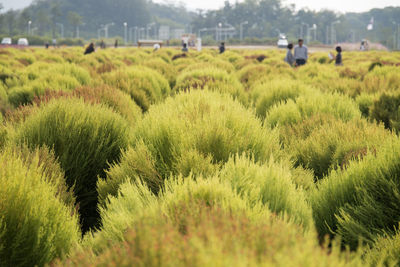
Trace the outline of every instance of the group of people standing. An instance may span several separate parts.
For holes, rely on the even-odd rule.
[[[290,66],[299,67],[306,64],[308,59],[308,50],[307,46],[304,45],[304,40],[299,38],[298,42],[298,46],[297,44],[294,48],[294,54],[292,54],[293,46],[293,44],[290,44],[287,46],[288,50],[285,59],[284,59]],[[335,56],[331,55],[332,59],[336,60],[335,61],[335,65],[338,66],[342,66],[342,48],[339,46],[336,47],[337,55]]]

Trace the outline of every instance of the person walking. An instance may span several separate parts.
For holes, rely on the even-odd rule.
[[[286,62],[291,66],[293,66],[295,62],[295,59],[292,53],[293,46],[294,45],[290,43],[287,47],[288,49],[286,56],[284,60]]]
[[[114,44],[114,48],[118,48],[119,43],[118,45],[118,39],[116,39]]]
[[[298,45],[296,46],[294,50],[294,54],[295,62],[296,66],[301,66],[306,64],[308,59],[308,50],[307,46],[303,45],[304,42],[303,39],[299,39],[298,41]]]

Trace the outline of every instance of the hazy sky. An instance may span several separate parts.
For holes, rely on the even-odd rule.
[[[295,3],[298,8],[307,7],[311,9],[318,10],[325,8],[344,12],[351,11],[358,12],[367,11],[373,8],[382,8],[388,6],[400,6],[400,0],[331,0],[327,1],[319,0],[283,0],[283,4],[288,4]],[[215,9],[223,6],[225,0],[190,0],[186,1],[180,1],[185,3],[187,7],[193,10],[198,8],[205,9]],[[0,0],[0,3],[2,3],[6,10],[11,8],[16,9],[24,7],[30,4],[31,0]],[[162,2],[167,1],[165,0],[154,0],[157,2]],[[172,0],[167,0],[168,2],[179,2]],[[230,0],[231,4],[237,1],[235,0]]]
[[[338,11],[346,12],[350,11],[355,12],[360,12],[367,11],[373,8],[382,8],[388,6],[400,6],[400,0],[330,0],[326,1],[322,0],[282,0],[283,3],[287,5],[294,3],[298,9],[299,8],[307,7],[314,10],[318,10],[326,8]],[[223,6],[225,1],[226,0],[192,0],[188,1],[183,1],[189,9],[194,9],[198,8],[205,9],[215,9]],[[162,2],[166,1],[171,2],[175,2],[170,0],[154,0],[157,2]],[[237,0],[230,0],[231,3],[235,3]]]

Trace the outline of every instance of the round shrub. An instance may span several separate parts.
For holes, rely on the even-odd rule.
[[[360,263],[360,258],[342,251],[336,243],[329,251],[319,245],[313,232],[305,234],[301,227],[274,216],[265,208],[249,208],[245,202],[233,192],[228,185],[216,179],[199,179],[195,181],[189,178],[166,181],[165,191],[160,197],[160,201],[154,204],[154,199],[147,200],[147,195],[152,193],[148,190],[145,194],[139,186],[128,183],[121,186],[121,193],[118,198],[111,198],[109,209],[103,210],[109,219],[103,224],[104,228],[94,236],[102,245],[101,249],[95,246],[89,247],[64,262],[57,262],[58,266],[81,266],[90,264],[98,266],[112,262],[118,265],[141,265],[206,266],[218,263],[224,266],[266,265],[277,266],[284,265],[319,266],[323,265],[332,266]],[[143,208],[136,205],[138,197],[145,200],[149,205]],[[117,232],[100,238],[106,231]],[[319,264],[312,265],[316,258]]]
[[[63,90],[68,91],[80,86],[88,85],[91,81],[89,73],[84,69],[73,64],[51,64],[37,63],[39,64],[34,64],[27,68],[22,74],[18,84],[10,89],[9,94],[9,102],[16,106],[27,104],[31,102],[35,96],[38,96],[42,94],[47,90]]]
[[[372,266],[397,266],[400,262],[400,232],[397,232],[394,236],[390,237],[386,236],[379,237],[373,244],[372,248],[366,250],[365,256],[366,262]]]
[[[118,160],[122,149],[127,148],[129,137],[129,130],[124,119],[107,108],[99,105],[88,106],[82,100],[72,99],[60,99],[52,101],[41,107],[38,112],[27,118],[18,128],[14,138],[16,143],[25,144],[32,149],[42,146],[46,146],[52,148],[62,167],[65,171],[67,183],[70,187],[74,186],[74,190],[80,210],[82,228],[84,232],[90,227],[95,225],[98,217],[96,208],[97,198],[96,184],[98,176],[104,177],[108,164]]]
[[[243,103],[247,103],[247,96],[244,91],[242,86],[238,80],[233,76],[227,73],[226,71],[215,68],[209,68],[205,69],[195,69],[191,71],[183,72],[177,77],[177,81],[174,90],[178,92],[181,91],[185,91],[186,92],[195,89],[199,89],[201,90],[207,88],[208,90],[215,91],[222,93],[227,93],[231,95]]]
[[[306,202],[305,195],[301,189],[297,189],[293,181],[293,175],[289,168],[285,167],[282,163],[275,163],[272,161],[259,165],[248,159],[243,157],[237,157],[227,162],[219,175],[220,179],[224,181],[229,181],[235,191],[245,199],[254,204],[262,203],[272,211],[282,216],[286,215],[298,223],[308,227],[312,225],[311,209]]]
[[[174,98],[167,99],[164,103],[152,107],[141,122],[136,125],[134,132],[134,144],[132,150],[124,154],[120,164],[113,166],[108,173],[106,181],[99,181],[99,191],[109,191],[108,184],[120,184],[128,177],[132,177],[136,174],[149,185],[154,192],[158,191],[162,181],[171,175],[181,173],[210,174],[222,164],[228,161],[230,156],[237,153],[244,153],[254,156],[255,162],[266,162],[273,154],[276,158],[281,156],[279,141],[277,132],[263,127],[253,113],[234,101],[228,96],[223,96],[215,92],[201,91],[179,94]]]
[[[143,111],[147,111],[150,105],[159,101],[170,94],[170,87],[168,81],[161,74],[154,70],[144,67],[136,67],[129,67],[123,70],[118,70],[105,74],[103,77],[105,83],[111,86],[119,89],[129,94],[134,101],[141,107]]]
[[[0,153],[0,207],[0,261],[3,266],[42,266],[56,258],[64,256],[79,240],[80,236],[77,215],[71,215],[71,208],[66,206],[61,199],[57,197],[58,188],[48,181],[59,179],[51,176],[51,172],[45,170],[38,155],[34,155],[28,160],[22,159],[20,154],[7,150]]]
[[[265,122],[273,127],[279,124],[281,126],[294,124],[302,121],[307,118],[311,117],[318,114],[329,114],[340,120],[347,121],[361,117],[361,114],[356,103],[349,97],[337,94],[326,94],[316,93],[312,95],[302,96],[297,98],[295,103],[293,100],[288,100],[287,103],[282,103],[271,108],[267,114]]]
[[[192,206],[192,212],[196,213],[196,207],[199,203],[209,206],[216,206],[225,210],[240,210],[250,212],[249,205],[236,194],[231,189],[227,184],[222,184],[216,177],[210,177],[206,179],[199,178],[195,180],[191,177],[181,178],[183,177],[173,177],[163,182],[163,190],[156,196],[144,185],[140,181],[138,176],[135,182],[127,181],[121,185],[119,193],[115,196],[109,196],[107,206],[101,206],[99,208],[102,221],[101,231],[94,234],[93,238],[89,238],[87,242],[97,250],[103,249],[106,241],[124,241],[124,232],[143,216],[156,215],[161,212],[165,217],[176,218],[183,206]],[[185,224],[182,220],[176,224]],[[259,209],[256,214],[263,214]]]
[[[386,128],[398,132],[400,129],[400,114],[399,110],[400,104],[400,95],[390,95],[385,93],[380,96],[380,98],[374,102],[371,111],[370,117],[378,122],[383,122]]]
[[[99,86],[97,87],[80,87],[70,92],[58,91],[53,91],[49,90],[39,97],[37,97],[32,101],[38,106],[45,104],[53,99],[66,98],[73,98],[71,97],[82,98],[86,103],[95,104],[102,104],[110,108],[124,117],[128,121],[132,124],[139,120],[142,115],[142,111],[140,107],[131,99],[129,95],[121,91],[108,86]]]
[[[265,118],[266,114],[271,107],[282,102],[285,103],[290,99],[295,101],[300,95],[312,94],[313,89],[305,85],[298,81],[286,79],[273,80],[269,79],[263,79],[253,85],[251,89],[251,97],[252,101],[256,108],[256,114],[262,118]]]
[[[344,122],[333,119],[318,126],[305,138],[293,138],[287,146],[286,151],[291,154],[296,166],[302,166],[313,171],[316,178],[319,179],[326,175],[333,169],[338,168],[345,169],[351,160],[358,159],[362,159],[371,150],[373,154],[378,150],[382,143],[382,141],[393,137],[394,136],[383,128],[374,124],[370,124],[363,120],[355,120],[348,122]],[[294,125],[295,129],[298,125]]]
[[[356,248],[360,241],[372,244],[377,237],[385,234],[394,235],[400,220],[400,203],[399,168],[400,144],[398,140],[390,140],[385,142],[376,156],[371,153],[365,157],[362,161],[351,163],[346,170],[332,171],[330,175],[320,183],[311,196],[311,201],[313,208],[313,214],[316,225],[320,235],[333,234],[335,233],[340,234],[342,240],[352,248]]]
[[[245,88],[250,88],[252,84],[256,82],[260,79],[264,77],[267,73],[269,73],[270,69],[267,65],[261,64],[251,64],[242,68],[237,72],[237,76]]]
[[[155,59],[146,60],[142,63],[144,67],[145,66],[154,70],[155,70],[164,76],[168,81],[171,88],[175,87],[177,72],[175,68],[172,64],[166,63],[163,59],[157,58],[153,58]]]

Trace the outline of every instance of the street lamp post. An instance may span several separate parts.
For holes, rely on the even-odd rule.
[[[31,26],[32,22],[30,19],[28,22],[28,35],[31,35]]]
[[[108,31],[109,27],[114,25],[114,22],[110,22],[112,23],[109,23],[104,26],[105,34],[105,38],[108,39]]]
[[[306,26],[306,39],[305,37],[306,41],[307,45],[309,42],[309,24],[303,22],[301,23],[302,25],[302,33],[303,31],[303,26]]]
[[[56,25],[60,26],[61,32],[61,38],[64,38],[64,25],[61,23],[56,23]]]
[[[200,37],[201,39],[201,32],[205,32],[209,30],[206,28],[202,28],[204,29],[200,29],[198,32],[199,39]]]
[[[138,29],[138,27],[134,26],[136,27],[133,27],[129,28],[129,40],[135,44],[137,43]],[[134,33],[131,32],[134,31]]]
[[[337,42],[336,37],[336,31],[334,25],[335,27],[335,25],[340,23],[339,19],[338,21],[332,22],[331,25],[331,40],[332,44],[335,44]]]
[[[400,22],[397,26],[397,49],[400,50]]]
[[[149,37],[149,31],[153,25],[155,25],[154,21],[153,23],[147,24],[146,27],[146,39],[149,39],[150,35]]]
[[[217,30],[218,28],[218,41],[221,41],[222,39],[222,23],[219,23],[218,26]]]
[[[248,21],[243,21],[245,22],[240,23],[240,39],[242,42],[243,38],[243,25],[247,25],[248,23]]]
[[[224,39],[226,42],[227,38],[228,32],[232,31],[234,34],[235,29],[236,28],[232,25],[228,23],[225,23],[225,25],[226,25],[230,28],[224,28],[224,37],[225,37]]]
[[[392,25],[393,24],[395,28],[394,27],[393,38],[393,50],[399,49],[398,48],[399,46],[398,42],[399,42],[398,38],[399,40],[399,24],[398,24],[394,21],[392,21]]]
[[[128,23],[126,22],[123,23],[124,27],[124,38],[125,46],[126,46],[128,41],[127,40],[127,32],[128,28],[127,30]]]
[[[313,24],[314,36],[314,40],[316,43],[317,39],[317,28],[318,28],[316,24]]]

